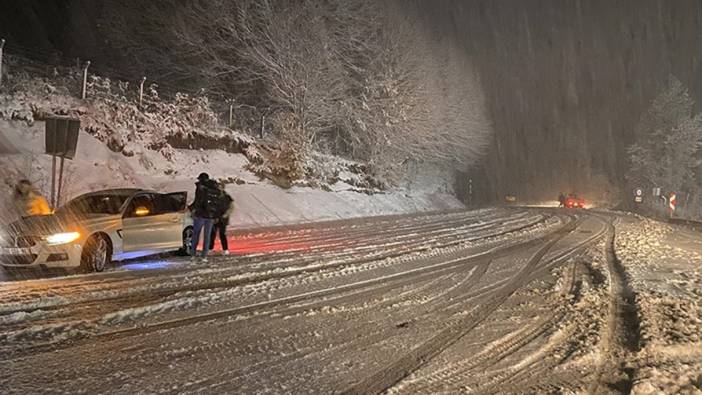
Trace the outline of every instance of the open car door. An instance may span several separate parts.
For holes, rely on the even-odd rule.
[[[136,196],[128,206],[124,214],[123,220],[124,252],[151,251],[164,251],[177,249],[182,246],[183,230],[187,196],[186,192],[165,194],[151,193]]]

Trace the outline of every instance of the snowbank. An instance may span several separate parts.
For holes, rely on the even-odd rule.
[[[626,270],[628,279],[636,295],[636,306],[640,322],[641,350],[638,357],[640,366],[632,393],[639,394],[670,393],[696,393],[702,384],[702,365],[699,358],[702,353],[702,287],[702,247],[697,242],[699,235],[691,235],[693,243],[685,243],[685,233],[680,229],[673,229],[670,225],[646,219],[639,221],[628,219],[617,226],[617,236],[615,241],[616,253]]]

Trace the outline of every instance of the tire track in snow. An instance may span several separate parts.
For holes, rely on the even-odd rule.
[[[112,309],[119,301],[125,307],[142,305],[146,302],[159,300],[185,292],[204,291],[210,291],[235,287],[260,282],[292,277],[317,271],[340,269],[359,265],[384,259],[400,257],[409,253],[405,251],[399,252],[390,250],[390,252],[384,252],[379,255],[367,256],[349,261],[343,261],[331,265],[327,264],[297,268],[293,268],[273,273],[266,271],[261,274],[249,271],[246,278],[240,278],[218,279],[214,281],[204,281],[198,284],[176,286],[165,289],[148,289],[143,292],[135,292],[100,298],[96,300],[90,300],[56,305],[43,308],[45,314],[50,314],[53,310],[59,314],[58,319],[67,319],[71,316],[60,316],[61,309],[65,309],[77,314],[82,319],[86,319],[86,312],[92,305],[99,309],[91,314],[100,316],[100,309]],[[516,228],[480,236],[472,237],[466,240],[473,241],[502,236],[537,225],[542,222],[544,218],[527,223]],[[438,245],[422,245],[416,246],[409,252],[418,253],[440,247],[446,248],[444,243],[435,243]],[[32,313],[33,309],[21,309],[16,309],[13,313],[19,312]],[[420,255],[412,260],[423,259]],[[449,242],[449,246],[454,244]]]
[[[551,339],[536,352],[537,356],[525,364],[521,363],[515,366],[496,373],[487,383],[473,389],[481,393],[520,393],[527,389],[537,392],[547,390],[553,390],[557,379],[551,379],[551,372],[563,361],[549,354],[560,345],[567,340],[570,330],[566,328],[563,333],[556,333],[557,339]],[[600,229],[584,241],[573,247],[572,252],[577,251],[588,245],[596,242],[607,235],[608,229],[608,221],[598,216],[591,216],[591,218],[598,220],[602,225]],[[578,290],[578,283],[576,277],[580,265],[576,262],[570,266],[564,287],[568,289],[568,294],[575,294]],[[579,385],[583,375],[569,373],[565,376],[572,378],[572,382],[564,387],[571,387]],[[560,315],[555,317],[555,323],[567,321],[567,313],[561,310],[563,306],[556,307]],[[571,253],[564,252],[557,255],[557,259],[568,257]],[[553,263],[545,265],[542,269],[552,267]],[[539,275],[534,275],[532,279],[537,279]],[[542,375],[549,372],[547,376]]]
[[[344,315],[344,322],[348,323],[363,322],[363,324],[349,327],[347,323],[343,329],[353,333],[371,333],[367,336],[364,336],[331,348],[320,351],[314,351],[309,353],[302,351],[270,361],[263,366],[258,366],[257,374],[265,373],[271,369],[283,369],[279,365],[294,362],[298,364],[300,359],[307,359],[322,354],[343,352],[346,354],[350,351],[372,347],[377,343],[388,340],[388,328],[395,328],[397,323],[379,322],[364,322],[363,317],[369,314],[377,314],[379,311],[367,311],[360,314]],[[436,296],[443,296],[447,298],[443,303],[463,294],[478,282],[487,269],[488,262],[481,264],[466,277],[460,288],[460,292],[453,292],[453,287],[445,292],[441,292]],[[207,379],[198,380],[191,386],[198,387],[202,385],[211,385],[213,381],[219,380],[219,385],[225,385],[229,388],[237,388],[237,384],[242,378],[241,372],[226,372]],[[441,312],[440,303],[428,305],[410,306],[399,311],[395,310],[391,313],[393,318],[405,311],[413,310],[414,314],[420,311],[420,317],[428,317],[432,313]],[[540,238],[513,247],[519,248],[508,248],[500,253],[499,257],[510,255],[519,250],[530,249],[542,242]],[[494,290],[487,286],[482,292],[472,292],[471,297],[486,296]],[[328,301],[322,301],[306,308],[313,307],[318,304],[323,305],[329,305]],[[419,318],[415,316],[405,323],[410,325]],[[440,324],[440,329],[450,326],[451,322]],[[390,313],[380,316],[391,317]],[[233,377],[228,379],[223,376]],[[494,255],[493,259],[499,256]]]
[[[401,393],[405,392],[420,393],[435,393],[443,391],[464,391],[468,388],[477,389],[479,384],[474,379],[496,364],[545,334],[564,318],[566,314],[561,305],[551,306],[552,312],[541,318],[503,336],[499,339],[491,342],[477,354],[425,375],[416,374],[409,377],[397,386],[390,389],[389,393]],[[576,279],[578,264],[574,263],[570,267],[562,291],[562,295],[577,293],[578,284]],[[488,389],[480,387],[480,391],[484,392]]]
[[[361,282],[338,287],[297,295],[276,300],[257,303],[251,305],[184,318],[161,322],[150,325],[142,325],[113,332],[96,334],[85,328],[85,321],[75,323],[76,328],[84,328],[75,334],[77,339],[75,342],[63,345],[68,347],[72,344],[89,341],[96,336],[103,337],[135,336],[141,334],[162,329],[188,325],[205,320],[210,320],[237,314],[243,314],[247,312],[284,303],[291,303],[314,297],[320,297],[362,285],[366,282]],[[443,266],[452,265],[470,259],[480,259],[496,253],[507,254],[512,250],[521,248],[522,242],[503,248],[493,248],[468,258],[462,258],[426,267],[411,270],[398,275],[411,275],[429,270],[435,270]],[[43,350],[52,350],[62,347],[61,343],[57,344],[41,344],[25,348],[19,351],[20,355],[39,352]],[[392,275],[373,279],[375,283],[389,280],[396,275]],[[509,234],[513,230],[508,230],[489,235],[490,237],[496,234]],[[455,249],[453,255],[461,255],[463,250]],[[6,353],[7,357],[16,356],[16,353]],[[438,254],[434,257],[441,261],[442,255]],[[66,323],[62,322],[58,325],[65,329]],[[537,239],[526,242],[532,244]],[[48,328],[50,334],[54,329]]]
[[[184,331],[177,332],[175,331],[172,332],[168,331],[162,333],[167,337],[174,337],[181,334],[189,333],[193,331],[198,332],[201,328],[203,329],[209,327],[213,325],[222,325],[223,320],[216,322],[205,320],[206,324],[198,328],[199,327],[190,328]],[[375,289],[370,289],[368,294],[362,294],[359,298],[359,295],[352,295],[347,289],[346,293],[338,295],[338,300],[344,300],[343,297],[348,295],[348,299],[345,300],[354,301],[368,296],[366,295],[376,295],[382,292],[386,292],[386,291]],[[380,342],[388,338],[388,333],[387,329],[385,330],[379,330],[375,332],[373,337],[366,339],[369,340],[362,343],[366,344],[375,344],[376,340]],[[112,343],[102,347],[107,349],[114,348],[115,350],[119,350],[120,344],[124,345],[129,344],[133,344],[131,337],[122,337],[123,341]],[[286,303],[279,306],[273,306],[272,309],[274,314],[283,311],[283,312],[293,308],[301,307],[308,308],[308,306],[297,306],[295,305],[291,306]],[[335,294],[331,297],[333,298],[325,297],[324,296],[325,300],[319,300],[319,298],[314,297],[309,300],[311,304],[325,304],[332,303],[336,302],[333,297],[337,295]],[[263,353],[275,352],[275,344],[272,344],[259,350],[255,350],[254,352],[265,352]],[[219,383],[224,385],[218,387],[210,387],[222,390],[222,388],[229,388],[230,390],[237,387],[233,387],[226,385],[231,382],[225,378]],[[82,345],[81,350],[85,352],[90,349],[91,345],[89,342],[78,341],[76,346]],[[161,359],[157,356],[158,363],[154,366],[163,367],[168,367],[162,365],[167,365],[167,358]],[[341,349],[342,352],[346,351],[353,350],[358,343],[351,341],[345,349]],[[152,349],[156,344],[156,343],[148,343],[145,339],[143,344],[140,340],[135,338],[133,342],[140,342],[138,343],[147,347],[151,344]],[[196,344],[192,350],[199,352],[199,350],[206,350],[207,348],[201,344]],[[296,355],[288,358],[286,354],[282,357],[285,358],[289,361],[295,361],[300,358],[300,354]],[[308,355],[318,355],[320,354],[315,354],[307,349],[301,354],[303,354],[302,358],[307,358]],[[137,363],[142,363],[149,360],[147,355],[142,355],[143,359],[138,359],[133,362]],[[159,338],[162,334],[149,331],[144,334],[154,333],[155,336],[151,336],[151,340]],[[210,357],[215,359],[220,358],[224,358],[223,360],[227,361],[226,355],[213,355]],[[224,342],[222,347],[230,347],[232,346],[237,347],[235,342],[228,343]],[[155,387],[156,384],[148,383],[146,388],[150,388],[155,391],[160,390]],[[454,319],[446,323],[441,322],[440,324],[442,327],[448,325],[457,321]],[[426,281],[430,281],[436,277],[436,274],[426,277]],[[258,313],[262,312],[270,309],[266,307],[255,312]],[[287,346],[283,350],[287,354],[291,348]],[[109,365],[100,371],[109,372]],[[173,344],[175,345],[183,342],[174,340]],[[226,319],[227,322],[232,322],[232,317]],[[92,382],[93,386],[98,386],[97,382]],[[111,363],[110,365],[114,368],[118,366]],[[263,366],[267,365],[265,362],[258,366]],[[213,385],[216,385],[215,381],[219,381],[221,380],[213,380]],[[182,352],[187,353],[191,349],[185,350]],[[163,387],[167,392],[169,387]],[[255,371],[248,371],[247,375]],[[43,358],[37,355],[38,359]],[[327,353],[324,355],[329,354],[331,357],[331,353]],[[440,316],[436,318],[444,318]],[[216,327],[212,329],[216,331]],[[190,338],[189,334],[186,338]],[[325,350],[320,352],[325,353]],[[55,356],[54,359],[55,359],[59,356]],[[114,382],[119,382],[119,379]],[[140,347],[136,349],[141,350]],[[109,341],[111,339],[105,339]],[[104,344],[102,341],[100,344]],[[348,335],[353,335],[349,333]],[[263,319],[264,317],[260,317]]]
[[[109,295],[101,297],[94,297],[89,300],[77,302],[73,302],[69,300],[60,301],[50,306],[42,305],[27,307],[24,304],[14,308],[12,307],[0,309],[3,315],[7,315],[22,312],[30,313],[34,310],[42,309],[47,310],[57,309],[64,306],[74,306],[81,303],[90,304],[118,301],[123,298],[128,300],[134,297],[138,297],[146,295],[154,295],[158,297],[164,297],[169,296],[175,293],[186,291],[193,291],[203,289],[213,289],[234,286],[244,283],[235,281],[231,283],[223,282],[208,283],[205,281],[202,285],[196,286],[174,286],[164,290],[156,290],[148,289],[144,292],[127,292],[127,294],[122,293],[118,295]],[[362,259],[358,259],[356,263],[363,263],[368,261],[388,258],[416,252],[419,252],[445,245],[440,238],[435,244],[424,244],[420,243],[412,248],[402,248],[403,245],[398,243],[395,248],[389,248],[388,242],[380,245],[376,244],[371,244],[368,248],[377,250],[383,247],[388,251],[382,253],[366,256]],[[130,279],[114,284],[115,288],[119,290],[135,288],[134,280]],[[294,275],[299,273],[308,271],[313,269],[303,267],[301,270],[271,275],[267,278],[271,279]],[[496,234],[489,234],[484,236],[465,239],[461,239],[461,235],[456,235],[456,239],[460,241],[473,241],[496,236]],[[342,256],[356,257],[358,252],[358,248],[348,252],[344,252]],[[527,227],[540,223],[540,221],[534,221],[524,225]],[[324,255],[328,259],[332,258],[337,259],[337,255]],[[521,230],[522,226],[509,230],[515,232]],[[414,239],[405,243],[412,245],[418,240]],[[253,281],[259,281],[264,280],[268,277],[263,276]],[[319,258],[313,256],[305,259],[312,261]],[[226,275],[226,272],[215,273],[220,277]],[[76,286],[86,286],[76,282],[71,282]],[[413,229],[414,232],[421,234],[421,229]],[[186,275],[198,274],[187,271]],[[378,240],[377,238],[373,238],[367,237],[368,240]],[[164,288],[169,284],[163,284],[159,286]],[[51,289],[55,293],[60,291],[57,289]],[[343,267],[343,264],[348,262],[342,262],[338,265]],[[450,244],[454,245],[455,240],[451,240]],[[318,271],[324,267],[319,265]],[[172,282],[179,278],[171,278]],[[100,283],[101,288],[106,284]],[[39,292],[35,288],[32,292]],[[105,288],[100,291],[106,293]],[[12,298],[16,300],[16,295]],[[153,280],[148,278],[146,281]],[[209,285],[213,285],[212,287],[208,288]],[[547,219],[541,218],[542,221]]]
[[[592,394],[608,393],[613,390],[627,394],[631,392],[635,375],[635,368],[627,365],[625,361],[633,359],[631,355],[639,350],[639,323],[634,292],[628,283],[624,267],[617,257],[614,249],[616,233],[614,224],[611,220],[608,224],[608,234],[606,248],[607,267],[610,278],[610,298],[606,332],[600,345],[600,351],[604,356],[595,373],[594,379],[587,391]]]
[[[472,311],[457,323],[441,331],[437,335],[422,343],[411,351],[381,370],[361,381],[354,384],[342,393],[346,394],[356,394],[379,393],[391,387],[408,375],[415,371],[453,344],[477,326],[495,310],[513,293],[524,285],[526,274],[530,272],[553,246],[558,241],[575,228],[576,223],[569,223],[554,234],[546,244],[535,253],[524,268],[513,278],[483,304]]]
[[[344,325],[337,329],[352,334],[362,333],[362,336],[352,335],[351,339],[319,351],[313,348],[309,350],[300,350],[296,352],[254,367],[244,371],[228,371],[199,380],[183,387],[179,387],[176,392],[186,390],[192,387],[204,387],[211,391],[212,386],[218,387],[237,388],[239,382],[246,377],[245,372],[254,371],[258,374],[276,374],[270,370],[285,371],[285,365],[291,363],[299,364],[303,360],[308,360],[314,357],[319,358],[326,354],[332,357],[341,353],[348,355],[360,349],[366,349],[387,340],[394,335],[393,331],[399,328],[395,318],[402,311],[393,311],[392,316],[378,311],[368,311],[364,310],[357,314],[344,314]],[[472,287],[483,275],[490,261],[484,261],[471,268],[468,274],[454,286],[444,292],[435,295],[435,299],[449,294],[460,286],[461,289]],[[402,309],[407,312],[420,310],[422,316],[426,316],[432,312],[441,312],[436,303],[432,308],[428,305],[413,306]],[[384,322],[372,321],[368,322],[363,321],[363,317],[371,314],[379,314],[385,317]],[[439,329],[449,326],[450,322],[439,324]],[[325,328],[326,331],[334,331],[334,328]],[[413,278],[409,284],[416,282]],[[408,324],[416,318],[411,318]],[[459,269],[456,273],[462,273]],[[325,301],[319,304],[327,304]],[[382,292],[386,290],[378,289]]]

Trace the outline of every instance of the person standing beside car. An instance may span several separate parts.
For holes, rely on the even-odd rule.
[[[29,180],[21,179],[15,187],[13,197],[13,201],[18,213],[22,217],[44,215],[48,215],[52,213],[52,211],[47,201],[42,195],[38,193]]]
[[[227,236],[227,227],[229,223],[229,216],[233,213],[234,207],[233,199],[226,191],[223,184],[221,187],[221,195],[219,202],[217,213],[217,218],[215,219],[212,237],[210,243],[210,250],[214,249],[214,245],[217,237],[219,235],[224,255],[229,255],[228,241]]]
[[[191,254],[194,259],[197,255],[197,249],[201,233],[204,233],[203,248],[201,256],[203,262],[207,262],[207,256],[209,249],[214,221],[217,216],[217,209],[221,193],[219,186],[213,179],[212,181],[207,173],[202,173],[197,177],[195,196],[193,203],[189,206],[193,219],[193,235],[191,249]]]

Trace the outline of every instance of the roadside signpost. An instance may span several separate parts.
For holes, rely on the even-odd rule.
[[[56,208],[60,201],[61,192],[63,180],[64,164],[65,159],[73,159],[76,152],[80,126],[80,120],[70,117],[52,116],[45,119],[45,150],[46,154],[52,155],[51,199],[51,203],[52,207]],[[58,186],[57,183],[57,157],[60,161],[58,175]]]
[[[634,191],[634,202],[638,204],[642,203],[643,201],[643,189],[641,188],[636,188]]]

